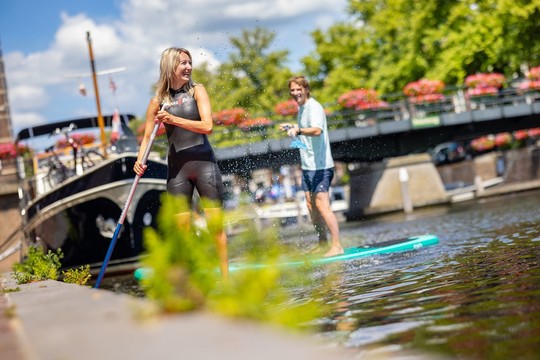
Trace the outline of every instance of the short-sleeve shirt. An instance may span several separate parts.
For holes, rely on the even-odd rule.
[[[299,139],[307,146],[307,149],[300,149],[301,161],[301,168],[304,170],[320,170],[334,167],[334,163],[332,158],[325,111],[321,104],[313,98],[309,97],[303,105],[299,107],[298,118],[297,116],[299,128],[314,127],[320,128],[322,131],[319,136],[311,136],[299,135]]]

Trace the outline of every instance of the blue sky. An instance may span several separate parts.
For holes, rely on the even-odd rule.
[[[252,29],[259,25],[275,32],[274,49],[289,50],[290,67],[300,70],[299,59],[314,49],[310,33],[317,28],[324,29],[336,22],[346,18],[346,0],[151,0],[49,0],[45,2],[36,0],[0,0],[0,37],[8,86],[12,125],[14,136],[22,128],[60,120],[97,115],[91,77],[66,77],[74,74],[89,75],[90,69],[86,32],[90,30],[95,63],[98,71],[121,67],[127,70],[110,75],[117,86],[116,96],[110,91],[108,74],[97,78],[103,115],[110,114],[117,106],[121,112],[144,116],[152,85],[157,78],[159,57],[164,48],[171,46],[186,47],[193,53],[195,66],[204,61],[215,67],[227,59],[232,48],[228,37],[239,35],[243,29]],[[87,88],[87,96],[82,96],[77,89],[81,83]]]

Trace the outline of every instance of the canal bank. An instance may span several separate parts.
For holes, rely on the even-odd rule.
[[[147,315],[153,311],[152,303],[148,300],[102,290],[54,281],[45,281],[22,285],[17,285],[10,279],[8,274],[4,274],[4,289],[19,290],[0,294],[0,358],[13,360],[56,359],[131,359],[268,359],[317,359],[324,360],[353,358],[353,354],[343,349],[331,349],[306,338],[249,322],[229,319],[203,312],[169,315]]]

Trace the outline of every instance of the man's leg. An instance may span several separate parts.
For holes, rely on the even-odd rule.
[[[330,206],[329,192],[317,192],[315,198],[315,205],[316,211],[320,214],[330,233],[331,239],[331,245],[329,250],[325,254],[326,257],[338,255],[343,254],[344,250],[340,242],[339,235],[339,227],[337,219]]]
[[[315,194],[310,192],[306,192],[305,196],[306,200],[306,204],[311,217],[312,223],[317,233],[319,242],[318,246],[317,251],[328,246],[327,229],[324,220],[321,216],[315,205],[316,200],[315,199]]]

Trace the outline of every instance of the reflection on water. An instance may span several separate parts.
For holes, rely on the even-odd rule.
[[[336,306],[336,312],[330,317],[322,320],[323,326],[318,336],[347,348],[384,348],[388,351],[410,350],[464,358],[478,359],[539,358],[540,349],[540,197],[538,192],[482,201],[478,203],[454,206],[445,214],[434,217],[424,216],[400,222],[395,218],[388,222],[379,222],[366,225],[348,226],[342,231],[345,239],[352,242],[355,237],[381,239],[432,232],[440,237],[440,244],[420,251],[355,261],[343,267],[339,281],[324,300]]]
[[[315,276],[325,277],[332,275],[333,287],[314,300],[331,304],[335,310],[330,317],[321,319],[313,324],[318,337],[331,344],[358,351],[360,357],[368,349],[382,349],[391,356],[402,350],[455,358],[478,359],[538,359],[540,349],[540,192],[529,192],[455,205],[449,208],[418,210],[411,215],[395,214],[369,221],[343,224],[341,231],[344,245],[350,246],[430,233],[439,236],[440,244],[414,252],[365,258],[320,269]],[[103,283],[103,287],[136,295],[142,295],[133,280],[123,282],[109,279]],[[286,242],[316,241],[314,237],[303,236]],[[300,298],[307,289],[294,289]]]

